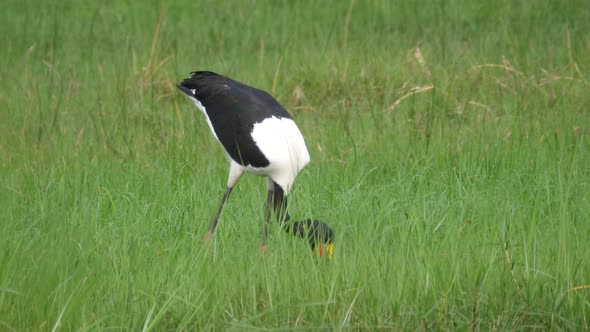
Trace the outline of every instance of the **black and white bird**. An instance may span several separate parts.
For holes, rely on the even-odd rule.
[[[270,206],[273,206],[274,213],[282,228],[296,236],[307,237],[314,253],[318,244],[320,257],[325,251],[332,256],[334,234],[331,228],[324,223],[309,219],[297,222],[291,222],[287,209],[287,197],[298,174],[311,160],[300,130],[284,107],[268,93],[218,74],[208,71],[197,71],[176,86],[188,96],[205,116],[208,125],[214,136],[222,145],[230,163],[227,187],[204,239],[210,239],[216,227],[223,207],[233,188],[244,172],[252,173],[266,178],[267,194],[264,215],[264,223],[260,250],[265,252],[270,216]]]

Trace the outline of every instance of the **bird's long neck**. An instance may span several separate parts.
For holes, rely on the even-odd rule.
[[[274,212],[277,219],[282,229],[293,236],[303,238],[307,238],[313,251],[317,243],[331,243],[334,236],[332,230],[328,225],[317,220],[309,219],[298,221],[292,221],[287,211],[287,198],[282,188],[274,182],[274,190],[272,200]]]
[[[275,215],[279,224],[284,231],[293,235],[294,236],[303,238],[305,237],[308,224],[304,222],[291,221],[291,218],[287,210],[287,197],[284,192],[284,191],[278,184],[274,183],[273,203],[273,207]]]
[[[287,210],[287,198],[283,190],[278,184],[274,183],[273,203],[273,207],[275,215],[281,226],[285,228],[291,218],[290,217]]]

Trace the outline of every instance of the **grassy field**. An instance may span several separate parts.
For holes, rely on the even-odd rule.
[[[342,329],[395,330],[590,330],[590,9],[586,0],[558,1],[231,1],[123,2],[6,0],[0,6],[0,330],[169,330]],[[242,177],[225,208],[211,248],[200,242],[224,190],[228,166],[201,113],[173,86],[194,70],[213,70],[271,92],[297,119],[313,160],[299,176],[290,197],[290,214],[296,219],[315,217],[331,225],[337,231],[334,261],[317,261],[303,241],[285,235],[273,223],[266,256],[257,254],[263,216],[264,180],[253,176]]]

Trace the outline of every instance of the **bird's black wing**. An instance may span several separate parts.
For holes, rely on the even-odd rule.
[[[254,125],[270,117],[285,118],[291,118],[287,111],[271,96],[263,91],[211,72],[194,72],[191,77],[184,80],[179,86],[184,92],[198,100],[205,109],[217,137],[231,158],[243,166],[264,167],[269,166],[269,161],[260,150],[253,140],[251,135]]]

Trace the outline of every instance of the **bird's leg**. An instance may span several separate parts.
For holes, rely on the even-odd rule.
[[[227,184],[227,188],[224,194],[220,204],[212,220],[207,233],[205,234],[204,239],[207,243],[211,238],[213,233],[217,225],[222,209],[232,190],[234,186],[237,182],[243,173],[241,166],[232,160],[230,163],[230,169]]]
[[[234,187],[227,187],[220,204],[214,216],[208,229],[208,232],[205,234],[204,239],[206,241],[210,240],[214,231],[216,227],[223,207],[233,188]]]
[[[269,188],[267,194],[264,216],[264,223],[262,237],[262,244],[261,244],[259,249],[262,253],[266,251],[266,244],[268,233],[269,226],[270,212],[270,205],[273,197],[274,189]]]

